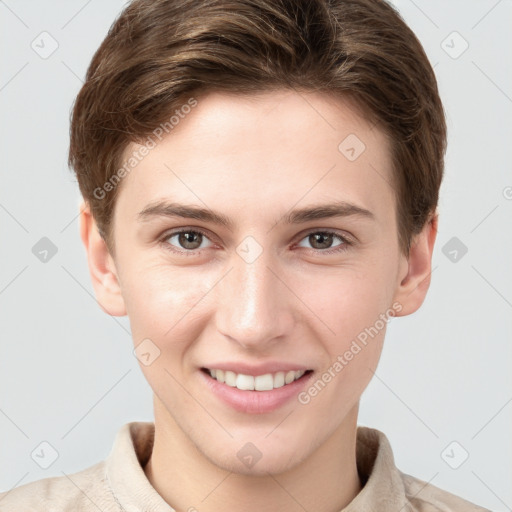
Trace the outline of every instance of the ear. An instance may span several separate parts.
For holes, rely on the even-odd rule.
[[[405,316],[413,313],[418,310],[423,303],[430,285],[431,275],[431,264],[434,245],[437,233],[438,219],[437,211],[426,224],[420,233],[415,236],[411,244],[410,252],[408,258],[404,257],[401,272],[401,281],[396,290],[394,300],[398,302],[402,305],[402,310],[395,316]]]
[[[98,303],[107,314],[114,316],[122,316],[126,315],[126,310],[117,273],[113,259],[104,240],[101,236],[95,221],[90,211],[88,203],[82,202],[80,209],[80,235],[86,250],[89,270]]]

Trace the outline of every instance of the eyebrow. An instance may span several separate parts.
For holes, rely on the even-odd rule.
[[[213,210],[192,205],[187,205],[171,202],[160,201],[147,205],[138,215],[139,221],[145,221],[155,217],[173,217],[193,219],[211,223],[223,226],[233,232],[234,225],[233,221],[228,217],[220,213]],[[287,224],[296,224],[305,223],[309,221],[331,218],[354,216],[374,220],[375,216],[371,211],[351,203],[344,201],[340,201],[334,203],[315,205],[308,207],[294,210],[285,214],[279,222]]]

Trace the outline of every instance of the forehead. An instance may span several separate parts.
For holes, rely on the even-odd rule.
[[[391,184],[391,160],[386,135],[368,121],[348,102],[319,94],[280,90],[251,95],[237,95],[215,92],[197,98],[197,106],[176,117],[172,129],[159,140],[153,136],[156,143],[124,179],[118,201],[128,208],[141,210],[150,202],[161,199],[200,205],[235,215],[245,212],[261,217],[266,208],[287,209],[298,203],[302,206],[321,200],[347,200],[371,210],[394,210],[394,194]],[[139,145],[131,144],[124,153],[127,158]]]

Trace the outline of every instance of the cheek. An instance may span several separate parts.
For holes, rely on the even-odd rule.
[[[149,265],[142,270],[133,268],[131,273],[124,282],[123,293],[129,318],[133,341],[142,372],[153,390],[170,408],[178,406],[180,400],[187,400],[188,395],[184,395],[180,392],[181,386],[177,383],[182,382],[185,373],[192,363],[189,357],[192,353],[190,349],[201,336],[208,315],[205,308],[207,303],[204,299],[212,285],[209,281],[191,271],[171,271],[169,266]],[[148,365],[140,354],[148,352],[154,357]],[[187,403],[186,406],[193,407],[194,403]]]
[[[172,347],[176,351],[199,333],[205,312],[206,301],[204,299],[215,283],[212,277],[198,270],[173,270],[167,265],[161,265],[141,264],[138,270],[134,268],[125,273],[126,277],[123,281],[123,293],[135,344],[146,337],[155,341],[161,348],[166,350]]]
[[[326,423],[332,427],[338,424],[353,407],[358,403],[361,396],[371,380],[381,355],[385,329],[368,335],[363,342],[362,338],[345,339],[337,343],[336,347],[331,346],[330,357],[329,361],[323,369],[319,371],[308,387],[297,396],[299,403],[309,408],[311,415],[325,416]]]
[[[375,262],[373,266],[339,270],[337,275],[323,281],[316,280],[316,286],[311,282],[303,288],[304,293],[308,293],[306,302],[313,305],[314,312],[328,329],[322,328],[321,343],[326,353],[325,368],[319,372],[316,383],[304,399],[314,401],[319,406],[329,404],[338,404],[340,413],[357,401],[371,379],[376,368],[382,351],[387,322],[396,312],[391,308],[392,288],[389,284],[389,274],[382,263]]]
[[[390,281],[390,272],[381,264],[375,263],[368,265],[326,271],[322,276],[317,275],[313,278],[307,277],[301,277],[302,281],[298,292],[321,322],[327,327],[326,333],[330,333],[330,345],[337,350],[342,350],[345,344],[355,337],[366,328],[371,326],[389,309],[393,290]]]

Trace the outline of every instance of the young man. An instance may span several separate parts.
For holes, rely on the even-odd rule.
[[[251,511],[481,511],[486,510],[396,469],[389,441],[381,431],[357,425],[358,403],[378,364],[389,319],[413,313],[420,307],[428,290],[437,224],[436,210],[446,142],[446,128],[435,77],[420,43],[395,11],[383,0],[322,1],[134,0],[125,9],[94,56],[72,114],[70,160],[85,200],[80,227],[97,300],[108,315],[129,315],[136,355],[154,394],[155,423],[133,422],[121,427],[109,458],[74,475],[44,479],[17,488],[0,497],[1,510]]]

